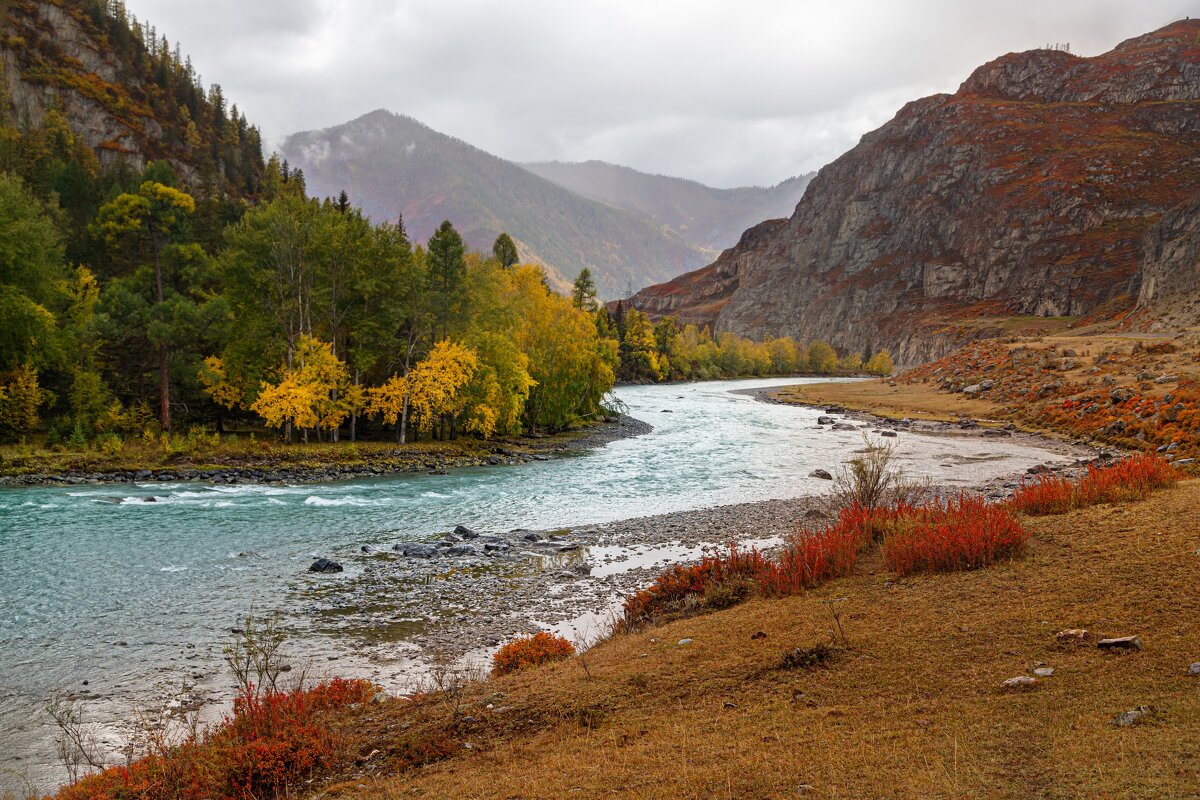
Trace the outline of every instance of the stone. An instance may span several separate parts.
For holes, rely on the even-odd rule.
[[[1088,637],[1089,633],[1086,629],[1066,629],[1056,633],[1056,638],[1060,641],[1084,641]]]
[[[832,426],[832,430],[837,431],[857,431],[858,429],[855,425],[847,423],[837,423]]]
[[[309,572],[324,573],[339,573],[343,571],[343,566],[339,563],[330,559],[324,558],[318,558],[309,568]]]
[[[1140,651],[1142,648],[1142,643],[1138,635],[1133,635],[1129,636],[1101,639],[1096,646],[1101,649],[1112,650],[1135,650]]]
[[[1026,675],[1021,675],[1010,678],[1002,682],[1001,687],[1010,690],[1024,690],[1033,688],[1038,683],[1037,679]]]
[[[684,646],[689,645],[693,643],[693,639],[689,638],[682,638],[677,643],[678,646]]]
[[[833,425],[838,421],[830,416],[823,415],[818,417],[817,424],[820,425]]]
[[[476,539],[480,535],[470,528],[460,524],[455,527],[452,533],[462,539],[469,540]]]
[[[984,390],[981,384],[973,384],[963,388],[962,393],[969,395],[976,395],[982,393]]]
[[[427,559],[436,557],[440,549],[432,545],[419,543],[396,544],[393,549],[399,552],[406,557]]]
[[[1036,677],[1041,678],[1045,678],[1052,677],[1055,672],[1055,668],[1043,666],[1034,669],[1033,672]]]
[[[1139,706],[1139,707],[1123,712],[1110,720],[1110,724],[1120,727],[1128,727],[1145,722],[1147,717],[1154,710],[1149,706]]]
[[[1154,379],[1154,383],[1159,384],[1163,384],[1178,381],[1178,376],[1175,374],[1164,374]]]
[[[543,537],[539,534],[531,532],[523,534],[522,540],[528,542],[538,542],[543,541]]]
[[[880,436],[887,438],[897,438],[898,436],[897,432],[889,430],[884,430],[880,432]]]
[[[455,545],[445,549],[444,554],[449,557],[456,557],[473,556],[477,555],[477,550],[472,546],[463,544],[461,545]]]
[[[808,477],[824,480],[833,480],[833,475],[825,469],[817,469],[809,473]]]
[[[1187,674],[1190,677],[1200,677],[1200,662],[1196,662],[1191,664],[1188,669]]]

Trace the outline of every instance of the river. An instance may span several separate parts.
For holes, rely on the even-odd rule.
[[[522,465],[463,469],[444,475],[406,475],[315,485],[275,486],[160,483],[0,489],[0,729],[0,787],[18,788],[21,773],[43,786],[59,779],[42,704],[55,687],[85,693],[84,710],[95,718],[121,713],[184,682],[208,682],[221,692],[221,646],[246,612],[282,612],[288,629],[315,654],[352,653],[363,646],[405,648],[405,643],[331,632],[312,611],[316,604],[337,605],[336,594],[364,570],[363,544],[387,548],[402,540],[427,539],[460,523],[482,531],[545,530],[735,503],[802,496],[827,490],[828,482],[806,477],[814,468],[832,469],[862,443],[861,434],[816,429],[816,411],[759,402],[737,390],[798,383],[795,378],[620,388],[631,415],[654,425],[653,433],[565,457]],[[1057,458],[1052,452],[1024,442],[903,435],[897,441],[900,466],[943,483],[969,485]],[[337,576],[310,576],[305,570],[316,555],[342,560],[347,572]]]

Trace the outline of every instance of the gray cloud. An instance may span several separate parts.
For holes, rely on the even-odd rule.
[[[600,159],[722,186],[771,183],[821,166],[853,146],[860,136],[888,120],[904,102],[937,91],[952,91],[981,63],[1011,51],[1070,41],[1074,52],[1093,56],[1126,39],[1200,11],[1197,0],[1019,0],[987,5],[950,0],[819,3],[782,0],[640,0],[515,0],[507,3],[482,0],[212,0],[203,4],[161,0],[127,0],[132,10],[182,45],[206,80],[217,82],[274,144],[295,131],[336,125],[379,107],[402,113],[501,156],[517,160]]]

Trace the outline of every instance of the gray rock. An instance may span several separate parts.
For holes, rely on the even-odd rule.
[[[682,638],[677,643],[678,646],[684,646],[689,645],[693,643],[693,639],[689,638]]]
[[[976,395],[984,391],[982,384],[973,384],[963,388],[962,393],[969,395]]]
[[[1097,647],[1101,649],[1118,650],[1135,650],[1140,651],[1142,648],[1142,643],[1138,635],[1133,635],[1129,636],[1103,639],[1097,643]]]
[[[1001,687],[1005,689],[1014,690],[1023,690],[1032,688],[1038,683],[1037,679],[1026,675],[1022,675],[1013,677],[1002,682]]]
[[[832,430],[837,431],[856,431],[859,429],[855,425],[847,423],[837,423],[832,426]]]
[[[817,469],[809,473],[808,477],[826,480],[833,480],[833,475],[825,469]]]
[[[477,555],[476,549],[472,546],[463,544],[450,547],[444,550],[444,554],[449,557],[458,557],[473,556]]]
[[[832,417],[824,415],[818,417],[817,424],[820,425],[834,425],[837,421]]]
[[[473,530],[461,524],[455,527],[452,533],[464,539],[469,540],[478,538],[479,534]]]
[[[406,557],[427,559],[436,557],[439,553],[439,549],[432,545],[420,543],[408,543],[406,544],[397,544],[393,549],[399,552]]]
[[[1055,668],[1042,666],[1034,669],[1032,673],[1039,678],[1047,678],[1053,676],[1055,672]]]
[[[880,432],[880,436],[887,438],[897,438],[898,436],[897,432],[889,430],[884,430]]]
[[[339,563],[330,559],[324,558],[318,558],[309,568],[309,572],[324,573],[339,573],[343,571],[343,566]]]
[[[1197,662],[1190,665],[1187,672],[1188,676],[1193,677],[1200,677],[1200,662]]]
[[[522,540],[528,542],[538,542],[543,541],[543,537],[539,534],[531,532],[523,534]]]
[[[1110,724],[1120,727],[1129,727],[1144,722],[1153,709],[1149,706],[1141,706],[1124,712],[1110,720]]]

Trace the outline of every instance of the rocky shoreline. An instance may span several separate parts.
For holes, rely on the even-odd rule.
[[[558,454],[602,446],[612,441],[646,434],[653,429],[649,424],[623,414],[618,418],[575,432],[544,438],[524,437],[516,443],[496,444],[490,453],[455,455],[410,452],[398,446],[395,450],[363,456],[362,460],[350,464],[256,465],[205,468],[165,467],[152,469],[0,475],[0,486],[73,485],[198,481],[216,484],[289,484],[312,483],[419,472],[437,473],[448,470],[468,467],[510,465],[548,460]]]
[[[553,531],[515,531],[478,534],[464,529],[418,544],[398,544],[392,552],[363,547],[364,564],[342,606],[314,612],[342,618],[346,633],[386,643],[399,619],[407,627],[406,641],[417,646],[424,660],[468,659],[483,665],[492,648],[519,634],[550,629],[584,644],[608,632],[625,596],[642,588],[673,564],[694,562],[732,542],[770,551],[802,523],[819,525],[833,513],[826,496],[818,495],[712,507]],[[1047,461],[1024,472],[972,484],[966,489],[994,500],[1006,497],[1029,473],[1056,472],[1071,474],[1110,454],[1021,432],[981,428],[978,424],[894,421],[837,409],[823,409],[838,416],[823,427],[844,426],[883,437],[902,432],[993,440],[1004,437],[1046,449]],[[404,608],[377,608],[366,619],[348,620],[340,616],[346,607],[368,608],[384,586],[393,590],[398,581],[406,587]],[[372,678],[388,684],[390,664],[383,647],[370,669]],[[933,486],[934,494],[957,493],[965,489]],[[746,392],[765,400],[767,391],[750,390]]]

